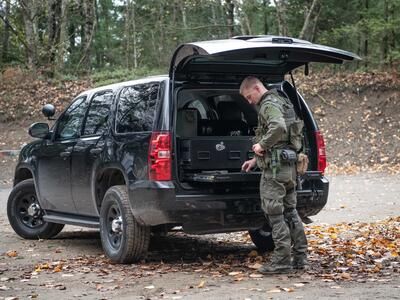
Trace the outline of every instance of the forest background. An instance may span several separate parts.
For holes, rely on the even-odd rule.
[[[304,76],[302,67],[295,74],[296,85],[312,110],[326,141],[330,173],[352,173],[367,170],[400,174],[400,118],[400,75],[400,0],[214,0],[0,0],[0,167],[0,183],[10,184],[16,158],[5,158],[1,153],[11,149],[19,149],[32,138],[26,132],[31,123],[46,120],[41,113],[42,106],[47,103],[55,105],[58,115],[81,92],[92,87],[125,80],[132,80],[142,76],[167,73],[173,51],[181,43],[201,40],[222,39],[240,35],[253,35],[276,34],[295,37],[357,53],[363,59],[340,65],[310,64],[310,76]]]
[[[16,0],[0,0],[0,70],[17,66],[48,78],[71,79],[89,75],[101,84],[111,81],[125,79],[150,73],[166,73],[173,50],[181,43],[193,41],[227,38],[239,35],[253,35],[276,34],[295,37],[355,52],[362,57],[362,61],[342,67],[333,67],[334,71],[364,71],[379,70],[397,72],[400,59],[400,0],[221,0]]]

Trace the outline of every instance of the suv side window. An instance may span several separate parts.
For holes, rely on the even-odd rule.
[[[55,137],[56,140],[63,140],[76,138],[80,136],[81,127],[83,119],[85,115],[89,102],[86,96],[82,96],[75,100],[68,108],[60,118],[58,122]]]
[[[110,115],[111,106],[113,98],[113,91],[102,91],[95,94],[91,100],[87,115],[84,126],[83,133],[84,136],[89,135],[100,135],[106,130],[107,126],[107,121]]]
[[[151,82],[153,83],[140,84],[123,88],[119,95],[116,117],[116,133],[127,133],[134,132],[151,131],[152,129],[160,84],[157,82]]]

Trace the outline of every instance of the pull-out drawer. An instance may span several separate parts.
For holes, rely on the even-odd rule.
[[[245,161],[254,157],[254,153],[251,149],[252,145],[252,137],[248,136],[235,136],[209,137],[192,137],[189,139],[178,139],[179,159],[180,166],[184,169],[189,170],[239,170],[244,162]]]

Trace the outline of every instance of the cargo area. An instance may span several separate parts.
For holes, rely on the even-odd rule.
[[[261,171],[256,169],[248,173],[241,171],[241,166],[245,161],[254,157],[254,153],[251,149],[258,121],[257,112],[257,107],[251,105],[239,94],[237,89],[195,88],[179,89],[177,95],[176,118],[176,138],[177,170],[179,181],[189,188],[204,187],[219,188],[229,187],[229,190],[251,189],[255,190],[258,188]],[[313,189],[310,178],[312,170],[316,170],[315,150],[315,124],[311,124],[311,120],[308,116],[304,121],[305,151],[310,159],[309,171],[297,188],[309,188]],[[286,80],[269,86],[277,88],[285,92],[295,107],[298,114],[300,104],[303,109],[307,109],[302,99],[297,99],[295,89]]]
[[[255,186],[258,185],[260,172],[253,172],[248,174],[241,172],[241,166],[245,161],[254,157],[254,153],[251,149],[253,143],[254,131],[257,124],[257,110],[251,106],[238,94],[237,90],[199,89],[185,89],[178,92],[176,122],[176,141],[178,160],[178,167],[179,181],[194,185],[199,184],[219,184],[237,182],[249,183],[253,182]]]

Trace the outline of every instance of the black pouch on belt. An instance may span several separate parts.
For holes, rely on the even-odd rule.
[[[297,154],[294,150],[288,149],[282,149],[281,152],[281,161],[286,162],[293,163],[297,161]]]

